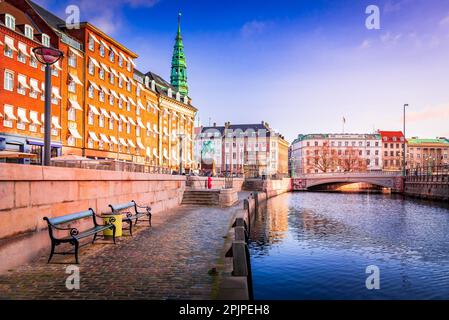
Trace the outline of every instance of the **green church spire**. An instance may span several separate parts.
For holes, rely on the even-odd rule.
[[[182,41],[180,19],[181,21],[181,11],[178,15],[178,29],[174,47],[172,59],[171,74],[170,79],[171,83],[180,93],[184,95],[188,95],[188,91],[187,76],[186,69],[187,69],[185,56],[184,51],[184,46]]]

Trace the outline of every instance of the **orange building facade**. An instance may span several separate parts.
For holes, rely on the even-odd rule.
[[[88,22],[81,23],[79,29],[66,29],[64,22],[36,4],[24,0],[0,2],[0,70],[1,74],[0,117],[0,150],[35,153],[37,158],[21,159],[17,162],[40,164],[43,148],[44,72],[42,66],[34,60],[31,49],[38,46],[50,46],[61,50],[65,56],[53,67],[52,88],[52,157],[71,154],[97,159],[118,160],[176,169],[182,161],[184,167],[189,169],[192,159],[193,122],[197,110],[191,104],[191,98],[182,95],[164,79],[150,72],[145,74],[135,69],[135,59],[139,56]],[[34,26],[32,40],[29,30],[26,26]]]

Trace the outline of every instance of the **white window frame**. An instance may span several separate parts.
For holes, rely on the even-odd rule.
[[[15,17],[9,14],[5,14],[5,26],[10,29],[13,30],[15,30]]]
[[[5,70],[4,75],[4,89],[8,91],[14,91],[14,72],[7,70]],[[11,75],[11,78],[7,80],[6,76],[8,75]]]
[[[42,36],[42,45],[47,46],[45,47],[50,47],[50,37],[46,34],[43,33]]]
[[[29,26],[31,25],[25,24],[24,29],[24,35],[28,38],[32,40],[34,39],[34,31],[33,27]]]

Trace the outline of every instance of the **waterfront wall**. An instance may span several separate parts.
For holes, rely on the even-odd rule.
[[[266,193],[268,198],[274,197],[283,193],[292,191],[292,183],[291,178],[284,178],[282,179],[265,180],[259,179],[246,179],[244,185],[244,189],[252,191],[261,191]]]
[[[111,211],[107,204],[127,202],[134,200],[139,204],[151,205],[153,214],[178,206],[181,202],[185,186],[185,177],[181,176],[95,170],[68,168],[46,167],[12,164],[0,164],[0,272],[29,261],[49,248],[49,239],[46,224],[42,217],[54,217],[93,208],[97,214]]]
[[[410,182],[406,181],[404,188],[404,194],[408,196],[418,197],[425,199],[438,200],[449,201],[449,182]]]
[[[207,177],[197,176],[192,176],[188,178],[189,180],[189,187],[193,189],[205,189],[206,187],[207,181]],[[224,189],[225,187],[225,178],[219,177],[212,177],[212,189]],[[243,178],[232,178],[233,184],[233,188],[237,191],[241,191],[243,186],[244,180]]]

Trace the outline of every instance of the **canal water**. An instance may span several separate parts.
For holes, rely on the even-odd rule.
[[[445,204],[416,200],[393,195],[374,194],[314,193],[285,193],[268,201],[266,211],[258,215],[251,231],[250,251],[254,294],[255,299],[449,299],[449,207]],[[368,283],[370,287],[376,284],[376,266],[379,273],[379,289],[367,289],[366,280],[370,277]],[[375,269],[366,270],[369,265]]]

